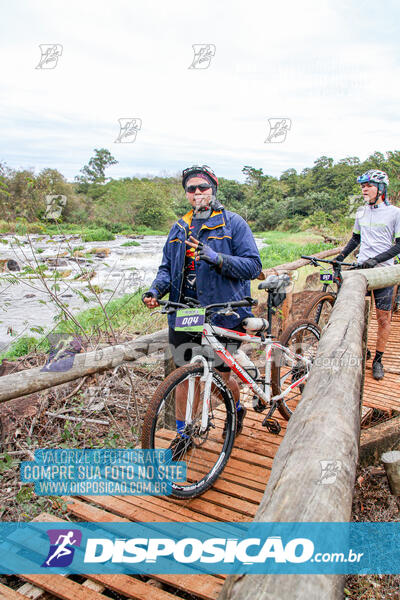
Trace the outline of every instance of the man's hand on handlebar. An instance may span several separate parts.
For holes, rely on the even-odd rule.
[[[249,307],[254,306],[258,304],[258,300],[254,299],[250,297],[246,297],[239,301],[227,301],[227,302],[211,304],[206,306],[201,306],[201,308],[205,308],[207,312],[215,308],[227,309],[229,311],[234,308],[241,307]],[[193,308],[193,303],[187,304],[160,300],[159,299],[158,304],[164,307],[162,311],[163,312],[171,313],[181,308]]]
[[[153,309],[159,306],[159,302],[158,302],[156,297],[150,292],[147,292],[142,295],[142,300],[145,305],[150,309]]]

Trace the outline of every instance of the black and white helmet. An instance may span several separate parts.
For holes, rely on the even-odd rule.
[[[361,184],[366,183],[370,183],[376,185],[378,192],[375,202],[375,206],[381,192],[382,198],[385,204],[389,204],[387,194],[387,190],[389,183],[389,178],[386,172],[380,170],[374,169],[370,169],[362,175],[357,177],[357,183]]]
[[[368,183],[383,184],[387,186],[389,185],[389,180],[388,176],[386,172],[380,170],[370,169],[362,175],[357,178],[357,182],[361,184],[362,183]]]

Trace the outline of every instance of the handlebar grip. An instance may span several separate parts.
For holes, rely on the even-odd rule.
[[[248,297],[240,301],[236,301],[229,303],[231,307],[245,307],[254,306],[258,304],[258,300]]]

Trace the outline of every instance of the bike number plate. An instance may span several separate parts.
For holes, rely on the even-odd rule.
[[[333,274],[331,271],[323,269],[321,269],[320,272],[320,281],[324,282],[328,282],[333,281]]]
[[[202,332],[205,319],[205,308],[191,308],[189,309],[181,309],[176,312],[175,331],[187,331]]]

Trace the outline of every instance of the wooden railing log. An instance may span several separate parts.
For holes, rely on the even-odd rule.
[[[94,351],[75,355],[73,366],[69,370],[62,372],[54,371],[43,371],[43,367],[37,367],[0,377],[0,402],[23,396],[71,381],[87,375],[113,368],[125,362],[134,361],[142,357],[164,349],[168,342],[168,330],[165,329],[137,338],[125,343],[98,349]]]
[[[366,280],[359,271],[353,275],[351,281],[345,281],[335,304],[329,321],[321,337],[314,364],[301,401],[289,422],[286,434],[277,451],[268,483],[256,515],[255,522],[344,522],[350,520],[353,491],[357,463],[360,426],[360,393],[362,373],[363,336],[365,325],[365,302]],[[272,575],[266,574],[254,576],[228,577],[218,600],[251,600],[255,597],[281,600],[289,598],[300,600],[343,600],[344,575]]]

